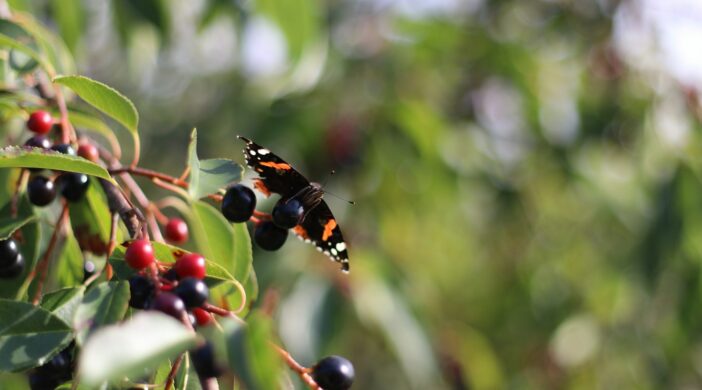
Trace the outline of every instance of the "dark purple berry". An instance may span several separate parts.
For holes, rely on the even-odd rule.
[[[272,212],[272,220],[279,228],[288,229],[295,227],[300,221],[304,213],[303,203],[295,198],[289,199],[280,199],[276,204]]]
[[[265,250],[272,251],[278,250],[285,242],[288,236],[288,231],[275,225],[272,221],[264,221],[257,224],[254,231],[254,240],[259,247]]]
[[[215,358],[213,345],[209,342],[189,352],[195,369],[200,379],[214,378],[222,374],[222,370],[217,363]]]
[[[134,275],[129,280],[130,290],[130,294],[129,306],[139,309],[145,309],[149,307],[152,301],[155,290],[155,287],[151,280],[144,276],[140,275]]]
[[[56,190],[53,181],[41,175],[37,175],[30,180],[27,186],[27,191],[28,197],[31,203],[37,206],[45,206],[51,203],[56,198]]]
[[[24,144],[24,146],[33,147],[44,149],[48,149],[51,148],[51,141],[46,137],[41,135],[37,135],[28,139]]]
[[[170,281],[177,281],[179,278],[177,271],[176,272],[175,268],[172,268],[170,269],[164,273],[162,275],[163,278]]]
[[[77,202],[81,200],[88,189],[90,183],[89,178],[87,175],[80,173],[67,172],[60,175],[56,180],[62,196],[70,202]]]
[[[345,390],[350,388],[353,382],[355,373],[352,363],[345,358],[338,356],[330,356],[324,358],[315,364],[312,370],[312,377],[319,386],[325,390]]]
[[[95,264],[91,261],[87,260],[89,261],[85,261],[84,266],[84,274],[83,281],[85,281],[89,278],[93,276],[95,274],[96,268]]]
[[[74,348],[74,344],[71,344],[45,364],[33,370],[30,374],[29,382],[31,390],[42,390],[53,389],[72,378],[72,374],[74,367],[74,360],[72,354]]]
[[[249,188],[240,184],[237,184],[227,189],[222,201],[221,208],[222,213],[228,221],[239,223],[247,221],[253,214],[256,204],[256,197],[253,191]]]
[[[172,293],[166,292],[162,292],[156,296],[154,300],[152,305],[152,309],[160,311],[173,317],[179,320],[181,320],[183,316],[186,312],[185,309],[185,305],[181,298],[176,295]]]
[[[52,146],[51,145],[51,149],[63,154],[71,155],[72,156],[76,156],[77,154],[75,149],[69,144],[56,144]]]
[[[207,286],[202,280],[192,277],[188,277],[181,280],[176,287],[175,292],[183,301],[186,307],[189,308],[200,307],[205,303],[209,295],[209,291]]]
[[[19,246],[16,241],[12,238],[8,238],[4,240],[0,240],[0,268],[4,268],[14,263],[16,259],[20,252]]]
[[[0,269],[0,278],[10,279],[19,276],[23,272],[25,264],[23,256],[20,252],[15,259],[14,263],[10,264],[6,267]]]

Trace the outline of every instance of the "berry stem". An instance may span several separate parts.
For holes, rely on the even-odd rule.
[[[34,271],[40,276],[37,282],[37,289],[33,298],[32,303],[34,306],[38,305],[41,298],[43,288],[48,272],[49,263],[51,256],[50,256],[56,244],[59,233],[62,229],[68,217],[68,203],[64,201],[62,210],[55,227],[46,250],[41,260]],[[33,275],[30,275],[30,281]]]
[[[11,217],[14,218],[17,216],[18,211],[19,197],[20,189],[25,181],[26,182],[29,177],[30,172],[26,169],[22,169],[18,178],[16,182],[12,198],[10,207]]]
[[[283,359],[290,369],[297,373],[300,377],[302,381],[306,383],[310,389],[317,390],[322,390],[321,388],[314,380],[310,375],[310,369],[307,368],[301,365],[296,361],[294,359],[289,352],[277,345],[270,343]]]
[[[75,141],[77,137],[69,119],[67,105],[60,85],[56,84],[54,87],[55,93],[55,101],[60,113],[61,135],[62,143],[70,143],[71,141]],[[49,75],[50,78],[53,78],[53,75]]]
[[[238,319],[238,318],[234,313],[230,311],[211,304],[210,303],[206,303],[201,307],[205,310],[211,313],[224,317],[228,317],[236,319]]]
[[[135,175],[146,177],[153,179],[159,179],[168,183],[176,185],[183,188],[188,188],[188,183],[179,178],[178,178],[165,174],[153,170],[137,167],[119,167],[121,168],[109,169],[108,168],[108,172],[113,175],[115,174],[128,173]]]
[[[180,187],[161,180],[162,179],[156,178],[152,178],[153,183],[160,187],[178,194],[184,197],[188,199],[189,195],[184,189]]]
[[[169,390],[173,384],[176,375],[184,357],[184,353],[181,353],[176,359],[174,362],[172,367],[168,375],[167,379],[165,383],[164,390]]]
[[[109,259],[114,250],[116,246],[116,235],[118,227],[119,217],[119,213],[112,212],[111,217],[111,221],[110,234],[106,254],[106,258],[105,265],[99,273],[95,273],[82,284],[87,287],[89,285],[95,280],[101,276],[106,270],[108,271],[107,280],[111,280],[111,266],[109,262]]]

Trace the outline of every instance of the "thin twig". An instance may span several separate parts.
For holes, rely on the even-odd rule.
[[[29,176],[29,169],[22,169],[18,178],[16,182],[12,198],[10,207],[11,217],[13,218],[17,217],[18,211],[19,199],[20,189]]]
[[[34,306],[38,305],[41,298],[43,288],[48,272],[49,262],[57,240],[59,233],[62,229],[68,215],[68,204],[64,202],[62,210],[56,224],[48,245],[46,250],[41,260],[38,264],[35,272],[38,274],[39,278],[37,282],[37,289],[33,298],[32,303]]]
[[[304,382],[308,385],[310,389],[317,390],[322,390],[320,386],[314,381],[310,374],[312,370],[301,365],[292,357],[290,353],[278,345],[272,344],[274,348],[280,355],[284,360],[290,369],[296,372]]]
[[[172,366],[164,386],[164,390],[169,390],[173,384],[176,375],[184,357],[184,353],[181,353],[176,359],[174,362],[173,366]]]
[[[178,186],[184,188],[188,189],[188,183],[179,178],[178,178],[152,170],[144,168],[136,167],[119,167],[121,168],[108,169],[108,172],[113,175],[115,174],[128,173],[135,175],[151,178],[156,178],[161,180]]]
[[[142,222],[139,214],[120,189],[110,182],[104,179],[98,179],[107,198],[110,211],[118,214],[127,228],[130,237],[135,237],[141,228]]]

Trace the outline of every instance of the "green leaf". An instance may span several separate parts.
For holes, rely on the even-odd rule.
[[[70,342],[72,334],[71,328],[63,321],[45,309],[23,302],[0,299],[0,371],[16,371],[26,369],[40,365],[44,363],[63,348]]]
[[[114,133],[110,127],[102,120],[92,115],[70,109],[69,114],[69,118],[72,124],[77,128],[78,128],[94,132],[108,138],[114,138]]]
[[[42,58],[41,54],[27,46],[24,45],[18,41],[4,34],[0,33],[0,47],[7,47],[22,53],[26,55],[39,63],[48,73],[52,73],[54,71],[52,66],[46,61]]]
[[[84,274],[84,261],[83,254],[77,241],[73,231],[68,231],[59,257],[56,261],[56,271],[59,283],[62,286],[75,286],[82,283]]]
[[[199,379],[195,371],[190,354],[186,354],[183,359],[182,364],[179,370],[175,379],[175,385],[177,389],[182,390],[202,390]]]
[[[197,129],[193,128],[191,132],[190,138],[188,146],[188,160],[187,165],[190,171],[189,176],[189,188],[195,188],[199,187],[200,177],[200,162],[197,153]]]
[[[82,202],[75,202],[69,203],[69,212],[74,233],[80,244],[86,247],[87,243],[92,243],[89,247],[91,251],[97,255],[101,255],[106,253],[107,244],[109,240],[111,225],[111,216],[105,195],[96,179],[91,179],[91,183],[84,197]],[[118,229],[116,239],[119,243],[122,238],[122,231]]]
[[[75,314],[82,301],[85,289],[82,285],[81,287],[70,287],[51,292],[45,295],[42,299],[41,306],[63,321],[70,327],[73,323]]]
[[[241,230],[235,231],[233,226],[222,216],[221,212],[207,203],[200,201],[191,201],[192,215],[190,226],[197,247],[206,258],[220,265],[231,273],[238,273],[233,277],[241,281],[246,279],[251,260],[250,253],[247,258],[247,244],[250,250],[250,241],[245,240],[249,233],[244,234]]]
[[[18,167],[29,168],[39,168],[82,173],[113,181],[110,175],[103,167],[81,157],[68,155],[50,150],[44,150],[36,148],[28,148],[13,146],[10,146],[0,149],[0,168],[14,168]]]
[[[72,56],[69,50],[63,41],[55,32],[48,29],[38,22],[29,14],[19,13],[13,14],[13,20],[31,35],[35,40],[39,48],[39,52],[43,54],[46,58],[51,67],[44,67],[51,78],[58,72],[64,73],[74,73],[76,67]]]
[[[118,282],[103,282],[91,288],[86,294],[75,315],[74,326],[77,332],[76,340],[79,344],[83,344],[90,330],[108,324],[114,323],[122,319],[126,313],[130,296],[129,285],[125,280]]]
[[[193,173],[191,170],[191,183],[189,186],[189,193],[195,199],[199,199],[208,195],[218,192],[218,190],[226,187],[232,183],[240,181],[243,173],[243,167],[234,161],[226,159],[208,159],[199,161],[199,168],[196,174],[199,177],[195,185],[192,184],[192,177]]]
[[[36,216],[31,214],[27,214],[19,215],[15,218],[10,217],[9,209],[6,208],[6,213],[2,213],[3,217],[0,220],[0,240],[4,240],[8,238],[16,231],[21,228],[28,223],[36,221]],[[30,211],[25,209],[24,211]]]
[[[259,313],[255,313],[248,317],[247,325],[236,328],[230,332],[227,338],[228,359],[230,367],[234,372],[245,384],[248,389],[278,389],[283,369],[282,362],[276,351],[272,348],[271,342],[276,342],[273,333],[273,326],[270,318]]]
[[[123,125],[135,136],[138,132],[138,124],[139,120],[138,113],[133,103],[123,95],[114,89],[102,83],[83,76],[58,76],[53,79],[53,82],[63,85],[71,89],[85,101]]]
[[[56,21],[57,21],[61,37],[65,40],[67,46],[71,52],[75,53],[84,25],[85,10],[80,0],[51,0],[51,8]]]
[[[83,383],[89,386],[96,386],[106,381],[120,378],[143,371],[144,367],[156,367],[165,359],[172,358],[194,346],[197,339],[196,335],[188,331],[179,321],[159,312],[141,312],[136,314],[129,320],[121,324],[103,327],[95,332],[85,343],[79,365],[78,371]]]
[[[230,282],[235,279],[228,271],[221,266],[213,262],[206,258],[206,276],[204,280],[208,287],[213,287],[225,282]],[[189,252],[177,247],[163,243],[152,241],[152,245],[154,249],[155,258],[164,263],[174,263],[178,257]],[[116,276],[121,280],[126,280],[134,274],[133,269],[128,266],[124,260],[124,256],[126,249],[122,246],[117,246],[109,260],[112,265]]]
[[[231,224],[233,232],[234,256],[235,260],[234,269],[232,272],[233,276],[238,280],[247,280],[249,275],[252,270],[252,261],[253,261],[251,240],[248,229],[245,223],[234,223],[236,224]]]

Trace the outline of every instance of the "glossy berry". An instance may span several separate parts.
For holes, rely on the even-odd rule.
[[[288,231],[275,225],[272,221],[264,221],[257,224],[254,231],[254,240],[259,247],[265,250],[272,251],[278,250],[286,242],[288,235]]]
[[[37,175],[31,179],[27,185],[27,192],[29,200],[33,205],[40,206],[45,206],[51,203],[56,198],[56,190],[53,181],[41,175]]]
[[[153,245],[147,240],[139,239],[131,242],[128,247],[125,254],[125,260],[130,267],[139,270],[143,269],[151,265],[155,261]]]
[[[63,197],[70,202],[77,202],[81,200],[88,189],[90,182],[89,178],[87,175],[80,173],[67,172],[62,174],[56,179],[58,187],[60,190]]]
[[[280,199],[276,204],[272,212],[272,220],[279,228],[288,229],[292,228],[298,224],[304,213],[303,205],[296,197],[291,199]]]
[[[253,191],[249,187],[238,184],[227,189],[227,190],[222,200],[221,209],[222,213],[228,221],[239,223],[247,221],[253,214],[256,204],[256,197]]]
[[[175,269],[173,268],[170,269],[164,273],[162,275],[163,278],[170,281],[174,281],[178,280],[178,275]]]
[[[13,263],[7,265],[7,266],[0,268],[0,278],[9,279],[14,278],[18,276],[23,272],[25,264],[23,256],[20,252],[15,259]]]
[[[33,147],[44,149],[49,149],[51,146],[51,142],[47,137],[40,135],[35,135],[27,140],[24,144],[24,146]]]
[[[200,379],[214,378],[222,374],[222,370],[216,362],[214,354],[214,349],[211,343],[209,342],[189,352],[195,369]]]
[[[181,321],[183,315],[186,314],[185,306],[182,300],[176,295],[172,293],[166,292],[162,292],[154,298],[151,308],[155,310],[160,311],[173,317]]]
[[[74,156],[78,155],[77,154],[74,148],[69,144],[56,144],[52,146],[51,145],[51,150],[53,150],[63,154]]]
[[[193,315],[195,316],[197,325],[200,326],[205,326],[209,325],[212,321],[212,315],[208,312],[201,308],[197,307],[192,310]]]
[[[174,268],[180,278],[193,277],[199,279],[203,279],[206,274],[206,265],[204,257],[202,255],[195,253],[189,253],[181,256],[177,259]]]
[[[189,308],[200,307],[205,303],[209,295],[209,290],[205,283],[202,280],[191,277],[187,277],[180,280],[174,292],[184,301],[186,307]]]
[[[77,155],[93,162],[97,162],[99,159],[99,154],[98,150],[96,146],[87,142],[83,142],[79,144]]]
[[[74,366],[71,350],[73,349],[73,344],[52,358],[49,362],[35,369],[30,373],[29,381],[31,390],[40,390],[53,389],[57,387],[61,384],[71,379]]]
[[[187,241],[188,237],[188,227],[186,223],[182,219],[178,218],[171,218],[166,225],[165,230],[165,238],[170,242],[177,244],[181,244]]]
[[[139,309],[147,309],[151,304],[155,291],[155,287],[151,280],[142,275],[134,275],[129,279],[130,295],[129,306]]]
[[[5,268],[14,263],[16,259],[20,252],[20,248],[16,241],[12,237],[4,240],[0,240],[0,269]]]
[[[29,130],[38,134],[44,134],[48,133],[51,129],[53,125],[53,120],[52,116],[48,112],[39,110],[31,114],[27,122],[27,126]]]
[[[93,262],[88,260],[84,262],[84,271],[83,282],[87,281],[86,280],[94,275],[96,271],[96,266]]]
[[[342,390],[349,389],[353,382],[355,376],[353,365],[345,358],[338,356],[330,356],[324,358],[315,364],[312,370],[312,377],[319,386],[325,390]]]

